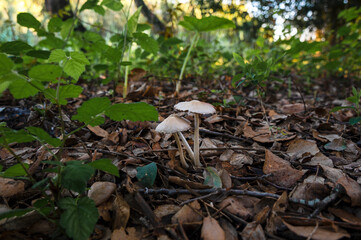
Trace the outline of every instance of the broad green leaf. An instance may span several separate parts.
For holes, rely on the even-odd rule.
[[[119,1],[121,0],[103,0],[101,4],[102,5],[104,5],[109,8],[115,11],[119,11],[123,8],[123,4]]]
[[[80,193],[84,193],[86,189],[87,183],[94,173],[95,169],[90,166],[79,161],[69,161],[65,167],[64,168],[61,174],[61,178],[62,182],[61,183],[64,188]]]
[[[19,13],[17,16],[17,23],[21,25],[22,26],[30,28],[38,29],[41,25],[41,24],[32,14],[28,13]]]
[[[11,82],[12,81],[0,81],[0,94],[6,90],[10,86]]]
[[[66,54],[63,50],[59,49],[56,49],[52,51],[48,60],[51,62],[60,62],[67,59]]]
[[[196,31],[201,32],[217,30],[218,29],[235,28],[235,24],[231,21],[227,19],[214,16],[206,17],[200,18],[202,19],[198,19],[195,17],[185,16],[183,21],[179,22],[180,25],[191,31]]]
[[[85,71],[85,65],[76,61],[77,60],[70,59],[65,63],[64,68],[64,72],[66,73],[77,81],[82,73]]]
[[[48,59],[50,55],[50,51],[40,50],[31,50],[25,54],[28,56],[38,58],[44,59]]]
[[[62,28],[61,29],[63,22],[61,19],[62,18],[56,17],[52,17],[54,18],[51,18],[48,24],[48,31],[51,32],[59,32]]]
[[[15,177],[26,176],[27,174],[23,167],[22,167],[19,163],[12,166],[7,169],[2,173],[1,172],[1,177],[6,177],[11,178]],[[29,165],[25,163],[23,163],[26,169],[29,169]]]
[[[61,144],[61,140],[52,137],[45,131],[41,128],[35,127],[28,127],[26,128],[31,135],[34,135],[34,138],[38,140],[43,144],[47,143],[48,144],[52,145],[54,147],[59,147]]]
[[[19,217],[24,215],[29,212],[34,211],[34,208],[27,208],[25,209],[16,209],[0,213],[0,219],[10,218],[15,217]]]
[[[17,131],[7,127],[0,127],[0,143],[1,145],[13,143],[17,142],[18,143],[32,142],[34,140],[32,136],[31,136],[26,132],[22,129]]]
[[[349,119],[349,123],[352,125],[354,125],[361,122],[361,117],[353,117]]]
[[[134,32],[136,31],[139,17],[141,9],[141,7],[139,7],[136,11],[129,19],[127,23],[127,32],[128,36],[132,37]]]
[[[1,53],[0,54],[0,75],[1,75],[5,74],[10,73],[14,66],[14,64],[11,59],[8,58],[5,54]]]
[[[41,65],[37,65],[31,68],[29,72],[29,77],[43,82],[52,82],[56,80],[57,78],[61,76],[62,70],[58,65],[44,64],[39,64]]]
[[[157,174],[157,166],[155,162],[151,163],[142,167],[138,167],[136,168],[137,172],[136,178],[137,176],[137,178],[143,186],[148,187],[152,187],[156,178]]]
[[[152,29],[150,28],[152,27],[148,24],[137,24],[137,28],[136,32],[143,32],[144,31]]]
[[[105,120],[103,116],[103,115],[107,109],[111,106],[111,104],[110,100],[106,97],[101,97],[103,98],[94,98],[87,101],[83,103],[81,107],[79,107],[77,111],[78,113],[72,117],[73,120],[77,120],[85,123],[86,124],[90,124],[91,126],[95,126],[103,124]]]
[[[100,170],[111,174],[115,176],[119,177],[119,171],[117,167],[112,163],[111,159],[100,159],[87,164],[94,168],[98,170]]]
[[[354,107],[352,106],[337,106],[333,108],[329,111],[331,112],[335,112],[338,111],[342,109],[354,109]]]
[[[74,19],[72,18],[67,19],[63,24],[62,23],[60,34],[62,38],[62,39],[66,40],[67,36],[72,33],[68,33],[71,31],[73,31],[73,25]]]
[[[1,51],[8,54],[15,55],[19,55],[19,54],[28,50],[32,49],[32,47],[26,43],[22,41],[18,40],[15,41],[7,42],[1,45],[0,50]]]
[[[67,84],[69,85],[64,85],[60,86],[59,91],[59,98],[58,100],[60,105],[65,105],[68,103],[66,99],[69,98],[77,98],[83,90],[83,88],[79,86],[71,84]],[[44,95],[52,102],[56,104],[57,103],[56,98],[56,89],[49,88],[44,91]]]
[[[90,64],[88,60],[82,52],[70,52],[70,59],[72,59],[80,63],[85,65],[89,65]]]
[[[146,103],[142,102],[138,102],[140,103],[128,103],[130,104],[121,103],[112,105],[108,110],[106,110],[105,114],[113,120],[118,121],[126,120],[137,121],[157,121],[158,119],[158,113],[155,107]]]
[[[35,81],[31,81],[32,85],[27,81],[25,77],[15,73],[11,73],[6,75],[6,79],[10,81],[11,81],[11,86],[10,84],[9,89],[12,95],[17,99],[26,98],[32,96],[33,96],[39,92],[39,89],[42,89],[43,87],[40,82]]]
[[[80,10],[80,12],[81,12],[87,9],[93,9],[96,5],[97,7],[98,0],[87,0],[82,6]]]
[[[98,5],[97,5],[93,7],[93,10],[97,13],[103,16],[105,15],[105,10],[102,6]]]
[[[236,53],[233,53],[234,60],[235,59],[238,63],[239,65],[243,67],[245,65],[243,57]]]
[[[40,41],[38,44],[40,47],[44,47],[50,49],[58,49],[63,47],[65,43],[64,41],[59,38],[56,37],[52,35],[48,35],[46,38],[46,39]]]
[[[59,203],[59,207],[64,211],[60,217],[60,223],[61,227],[65,229],[67,236],[75,240],[87,240],[90,236],[93,231],[99,216],[98,211],[95,205],[94,201],[87,197],[83,197],[78,199],[66,198],[60,199]]]
[[[158,42],[151,37],[146,34],[142,33],[135,33],[133,34],[136,39],[136,43],[140,45],[145,51],[152,53],[155,55],[156,55],[159,49]]]
[[[212,167],[208,167],[204,170],[203,174],[204,178],[204,184],[210,186],[211,186],[214,188],[222,188],[222,181],[218,174],[216,169]]]

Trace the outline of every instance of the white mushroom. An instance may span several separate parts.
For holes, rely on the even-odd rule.
[[[195,114],[194,115],[195,126],[194,135],[194,162],[195,166],[200,167],[201,165],[199,157],[199,129],[200,121],[199,114],[212,114],[216,112],[215,108],[211,104],[203,102],[196,100],[191,100],[193,101],[185,102],[181,102],[175,105],[174,108],[178,110],[184,111],[188,111]]]
[[[188,165],[185,160],[181,143],[178,134],[182,137],[182,139],[183,143],[185,139],[181,132],[181,131],[185,131],[189,129],[190,127],[190,123],[186,120],[174,114],[172,114],[161,123],[157,126],[155,130],[158,132],[165,133],[170,133],[174,136],[180,155],[181,164],[186,168],[188,168]],[[187,142],[185,140],[185,144],[188,152],[190,151],[191,158],[192,156],[193,158],[193,153],[189,146]]]

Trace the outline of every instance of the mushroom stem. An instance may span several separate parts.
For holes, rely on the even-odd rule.
[[[173,133],[174,139],[175,137],[176,142],[180,155],[180,159],[181,163],[183,166],[183,167],[187,168],[189,167],[185,160],[182,147],[180,140],[177,134],[178,133]]]
[[[187,151],[190,156],[190,157],[193,161],[194,163],[194,153],[187,141],[184,136],[181,132],[178,132],[179,137],[184,144]]]
[[[200,163],[199,152],[199,127],[200,123],[199,114],[195,113],[194,114],[195,127],[194,134],[194,163],[196,167],[200,167],[203,165]]]

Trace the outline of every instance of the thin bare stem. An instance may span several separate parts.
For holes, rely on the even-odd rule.
[[[180,161],[183,166],[183,167],[187,168],[189,167],[185,160],[182,147],[180,140],[177,134],[178,133],[173,133],[174,139],[175,137],[176,142],[180,155]]]
[[[184,144],[187,151],[190,156],[190,157],[193,161],[194,163],[194,153],[187,141],[184,136],[181,132],[178,132],[178,134],[183,143]]]
[[[199,150],[199,129],[200,121],[199,114],[195,113],[194,114],[195,129],[194,132],[194,163],[196,167],[200,167],[203,165],[200,163]]]

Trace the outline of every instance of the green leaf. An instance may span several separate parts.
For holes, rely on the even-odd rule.
[[[72,117],[73,120],[77,120],[85,123],[86,124],[90,124],[91,126],[95,126],[103,124],[105,120],[103,116],[102,116],[105,112],[110,106],[111,104],[110,100],[106,97],[101,97],[103,98],[94,98],[87,101],[83,103],[81,107],[78,108],[78,114]]]
[[[105,114],[113,120],[118,121],[126,120],[137,121],[157,121],[158,119],[158,113],[155,107],[146,103],[142,102],[138,102],[140,103],[128,103],[130,104],[121,103],[112,105],[108,110],[106,110]]]
[[[66,99],[69,98],[77,98],[83,90],[84,89],[80,86],[75,85],[71,84],[67,84],[69,85],[63,85],[59,87],[59,98],[58,100],[60,105],[65,105],[68,103]],[[57,103],[56,98],[56,89],[49,88],[45,90],[44,89],[44,94],[51,102],[56,104]]]
[[[14,66],[14,64],[11,59],[8,58],[5,54],[1,53],[0,54],[0,75],[1,75],[5,74],[10,73]]]
[[[102,6],[98,5],[97,5],[93,7],[93,10],[97,13],[103,16],[105,15],[105,10]]]
[[[59,207],[64,211],[60,217],[60,225],[65,229],[67,236],[75,240],[87,240],[90,236],[93,231],[99,215],[96,207],[94,201],[87,197],[83,197],[78,199],[66,198],[60,199],[59,203]]]
[[[21,25],[22,26],[30,28],[38,29],[41,25],[41,24],[32,14],[28,13],[19,13],[17,16],[17,23]]]
[[[207,17],[203,17],[202,19],[198,19],[195,17],[185,16],[183,21],[179,22],[180,25],[191,31],[196,31],[201,32],[217,30],[218,29],[235,28],[235,24],[231,21],[227,19],[213,16]]]
[[[25,214],[34,210],[34,208],[27,208],[25,209],[16,209],[0,213],[0,219],[10,218],[15,217],[19,217],[25,215]]]
[[[218,174],[216,169],[212,167],[208,167],[204,170],[203,174],[204,178],[204,184],[210,186],[211,186],[214,188],[222,188],[222,181]]]
[[[12,166],[6,170],[1,175],[1,177],[13,178],[14,177],[26,176],[27,175],[26,172],[22,166],[19,163]],[[23,163],[26,169],[29,169],[29,165],[25,163]]]
[[[87,183],[94,173],[95,169],[90,166],[79,161],[69,161],[65,167],[64,168],[61,174],[61,178],[62,182],[61,183],[64,188],[80,193],[84,193],[86,189]]]
[[[49,35],[45,38],[47,39],[41,40],[38,44],[39,46],[44,47],[50,49],[58,49],[63,47],[65,43],[64,41],[59,38],[56,37],[52,35]]]
[[[20,143],[32,142],[34,140],[32,136],[31,136],[26,132],[22,129],[17,131],[7,127],[0,127],[0,144],[4,145],[5,143],[10,144],[15,142]]]
[[[50,55],[50,51],[40,50],[31,50],[25,54],[28,56],[38,58],[44,59],[48,59]]]
[[[80,63],[85,65],[89,65],[90,64],[88,60],[82,52],[70,52],[70,59],[72,59]]]
[[[58,65],[44,64],[39,64],[41,65],[37,65],[31,68],[29,72],[29,77],[43,82],[52,82],[56,80],[57,78],[61,76],[62,70]]]
[[[1,51],[8,54],[15,55],[19,55],[19,54],[28,50],[32,49],[32,47],[26,43],[22,41],[18,40],[15,41],[7,42],[1,45],[0,50]]]
[[[354,109],[354,107],[352,106],[337,106],[333,108],[329,111],[331,112],[335,112],[343,109]]]
[[[54,147],[58,147],[60,146],[62,142],[59,139],[51,137],[48,133],[41,128],[35,127],[29,127],[25,128],[29,131],[29,133],[35,136],[34,138],[38,140],[43,144],[47,143],[53,146]]]
[[[352,125],[354,125],[361,122],[361,117],[353,117],[349,119],[349,123]]]
[[[127,35],[131,37],[132,37],[134,32],[136,31],[139,17],[141,9],[141,7],[139,7],[136,11],[129,19],[127,23]]]
[[[82,6],[80,10],[80,12],[81,12],[87,9],[93,9],[96,5],[97,7],[98,0],[87,0]]]
[[[48,60],[51,62],[60,62],[67,59],[66,54],[63,50],[59,49],[56,49],[52,51]]]
[[[9,89],[12,95],[17,99],[26,98],[32,96],[33,96],[39,92],[39,91],[40,90],[33,86],[34,85],[38,87],[38,88],[42,89],[43,87],[40,83],[35,80],[36,81],[31,81],[32,85],[28,82],[25,77],[15,73],[11,73],[6,75],[6,79],[10,81],[11,81],[11,86],[10,84]]]
[[[48,24],[48,31],[51,32],[59,32],[62,28],[62,26],[63,22],[61,18],[57,17],[52,17],[54,18],[51,18]]]
[[[136,168],[137,172],[136,178],[137,176],[137,178],[143,186],[148,187],[152,187],[156,178],[157,174],[157,167],[156,163],[153,162],[149,164],[142,167],[138,167]]]
[[[158,42],[151,37],[146,34],[142,33],[135,33],[133,34],[136,39],[136,43],[140,45],[145,51],[152,53],[155,55],[156,55],[159,49]]]
[[[101,4],[102,5],[104,5],[109,8],[115,11],[119,11],[123,8],[123,4],[119,1],[121,0],[103,0]]]
[[[115,176],[119,177],[119,171],[117,167],[112,163],[111,159],[100,159],[87,164],[94,168],[111,174]]]
[[[65,64],[64,68],[64,72],[68,74],[68,75],[72,77],[76,80],[78,80],[80,76],[85,70],[85,65],[88,64],[89,64],[89,62],[82,52],[71,52],[70,54],[70,58]]]
[[[148,30],[152,29],[150,28],[152,27],[148,24],[137,24],[137,27],[136,32],[142,32]]]
[[[74,19],[72,18],[67,19],[63,24],[62,23],[60,34],[62,38],[63,39],[65,40],[69,34],[70,31],[73,31],[73,25]]]

